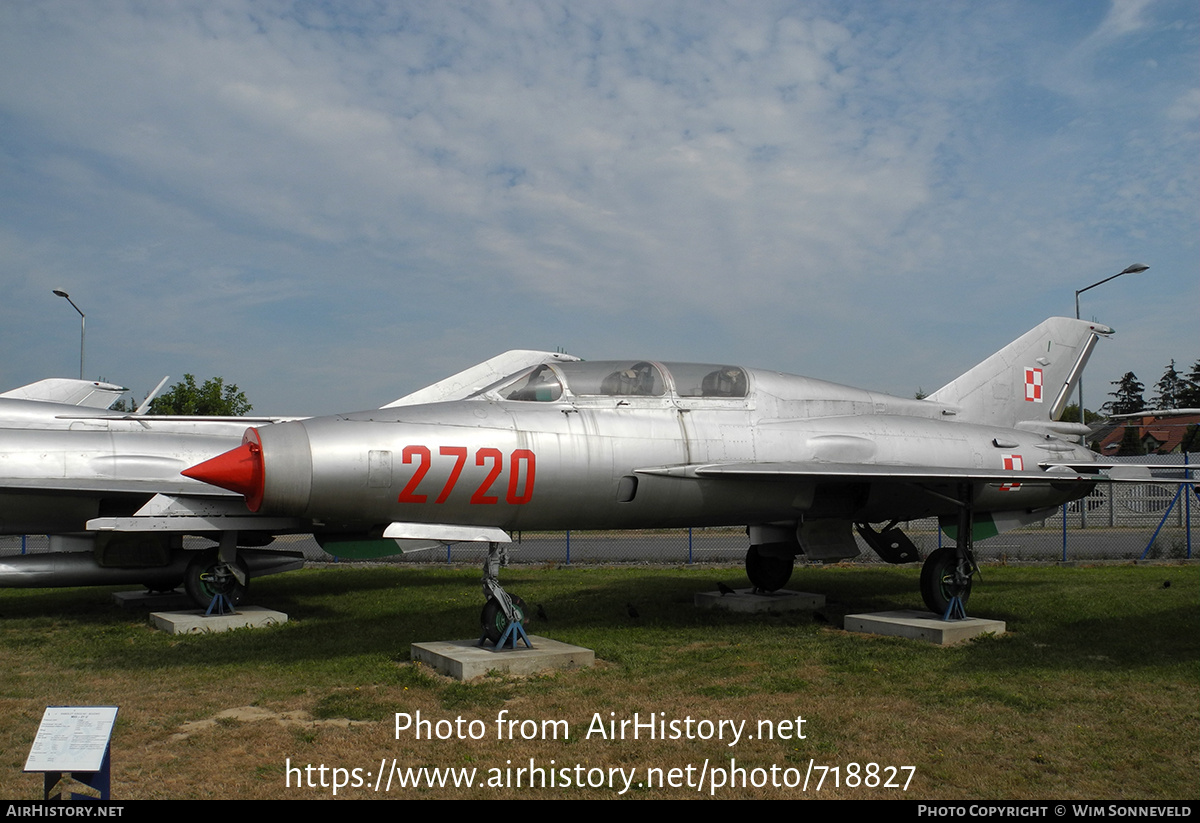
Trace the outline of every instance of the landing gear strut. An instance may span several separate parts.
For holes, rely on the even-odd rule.
[[[197,553],[187,565],[187,570],[184,574],[184,589],[198,607],[208,608],[208,614],[230,614],[246,594],[246,588],[249,583],[246,572],[238,563],[238,533],[234,531],[221,531],[221,541],[215,549],[209,548]]]
[[[979,572],[973,553],[973,487],[969,482],[959,483],[958,494],[959,512],[955,547],[941,547],[928,556],[922,568],[920,583],[922,597],[927,607],[947,620],[966,618],[965,606],[969,599],[974,575]]]
[[[185,591],[198,606],[209,609],[207,613],[230,614],[244,597],[247,589],[248,579],[245,572],[237,563],[237,532],[223,532],[218,548],[197,552],[188,565],[184,579]]]
[[[222,598],[232,607],[238,605],[245,596],[247,588],[233,573],[230,566],[219,561],[216,552],[209,550],[200,552],[189,562],[184,581],[185,591],[194,603],[203,608],[209,607],[215,599]]]
[[[499,568],[507,564],[507,550],[500,544],[490,541],[487,557],[484,562],[482,584],[484,596],[487,600],[481,613],[481,624],[482,634],[479,645],[483,645],[484,640],[490,641],[497,650],[510,645],[515,650],[518,639],[522,640],[528,648],[533,648],[523,627],[528,613],[527,605],[520,597],[508,594],[500,585],[498,579]]]

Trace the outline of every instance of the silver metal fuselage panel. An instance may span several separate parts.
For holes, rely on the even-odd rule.
[[[158,491],[210,496],[227,494],[222,490],[181,476],[180,470],[228,450],[239,442],[246,424],[231,423],[205,427],[190,423],[156,426],[129,421],[72,421],[68,427],[0,429],[0,475],[4,487],[0,494],[0,534],[82,532],[87,521],[103,513],[131,514]]]

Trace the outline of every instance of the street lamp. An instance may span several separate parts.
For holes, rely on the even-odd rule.
[[[1130,265],[1120,272],[1086,287],[1075,291],[1076,320],[1080,319],[1080,312],[1079,295],[1089,290],[1126,274],[1134,274],[1144,272],[1150,267],[1145,264],[1135,263]],[[1078,400],[1080,423],[1086,424],[1083,401],[1082,376],[1081,372],[1078,384]],[[1081,445],[1086,445],[1086,434],[1080,434]]]
[[[84,352],[85,330],[85,315],[71,299],[68,293],[64,290],[60,288],[55,288],[52,292],[56,295],[66,299],[79,314],[81,318],[81,334],[80,357],[80,371],[79,376],[82,381],[84,374]]]

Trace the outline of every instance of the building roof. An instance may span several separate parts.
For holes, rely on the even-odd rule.
[[[1131,417],[1112,427],[1102,429],[1103,435],[1098,441],[1098,450],[1102,454],[1111,456],[1117,452],[1125,435],[1125,430],[1130,427],[1136,427],[1138,440],[1149,448],[1152,444],[1148,442],[1148,437],[1158,444],[1152,453],[1167,454],[1178,451],[1189,426],[1200,425],[1200,413],[1176,415],[1150,414],[1140,417]]]

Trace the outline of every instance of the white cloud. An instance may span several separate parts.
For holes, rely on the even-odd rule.
[[[677,345],[677,356],[728,358],[707,346],[732,345],[757,356],[768,339],[807,330],[801,345],[821,352],[827,335],[860,325],[866,378],[877,384],[895,371],[878,358],[879,335],[892,325],[954,323],[972,314],[1015,335],[1047,312],[1018,306],[1031,295],[1062,292],[1053,312],[1069,308],[1070,284],[1135,252],[1196,235],[1196,89],[1177,57],[1194,47],[1194,33],[1164,25],[1177,4],[1116,4],[1107,16],[1024,3],[899,10],[878,5],[706,4],[387,4],[375,9],[230,2],[193,6],[5,4],[0,15],[0,166],[21,181],[0,199],[18,266],[95,280],[102,316],[132,309],[164,349],[202,353],[215,370],[249,348],[275,352],[274,340],[302,317],[306,368],[332,374],[357,361],[376,366],[371,340],[396,337],[419,369],[443,364],[440,345],[485,355],[537,332],[590,345]],[[1136,91],[1110,83],[1095,44],[1152,35],[1166,40]],[[919,336],[888,341],[889,357],[928,365]],[[136,294],[121,294],[123,282],[145,284]],[[188,319],[171,321],[165,300]]]

